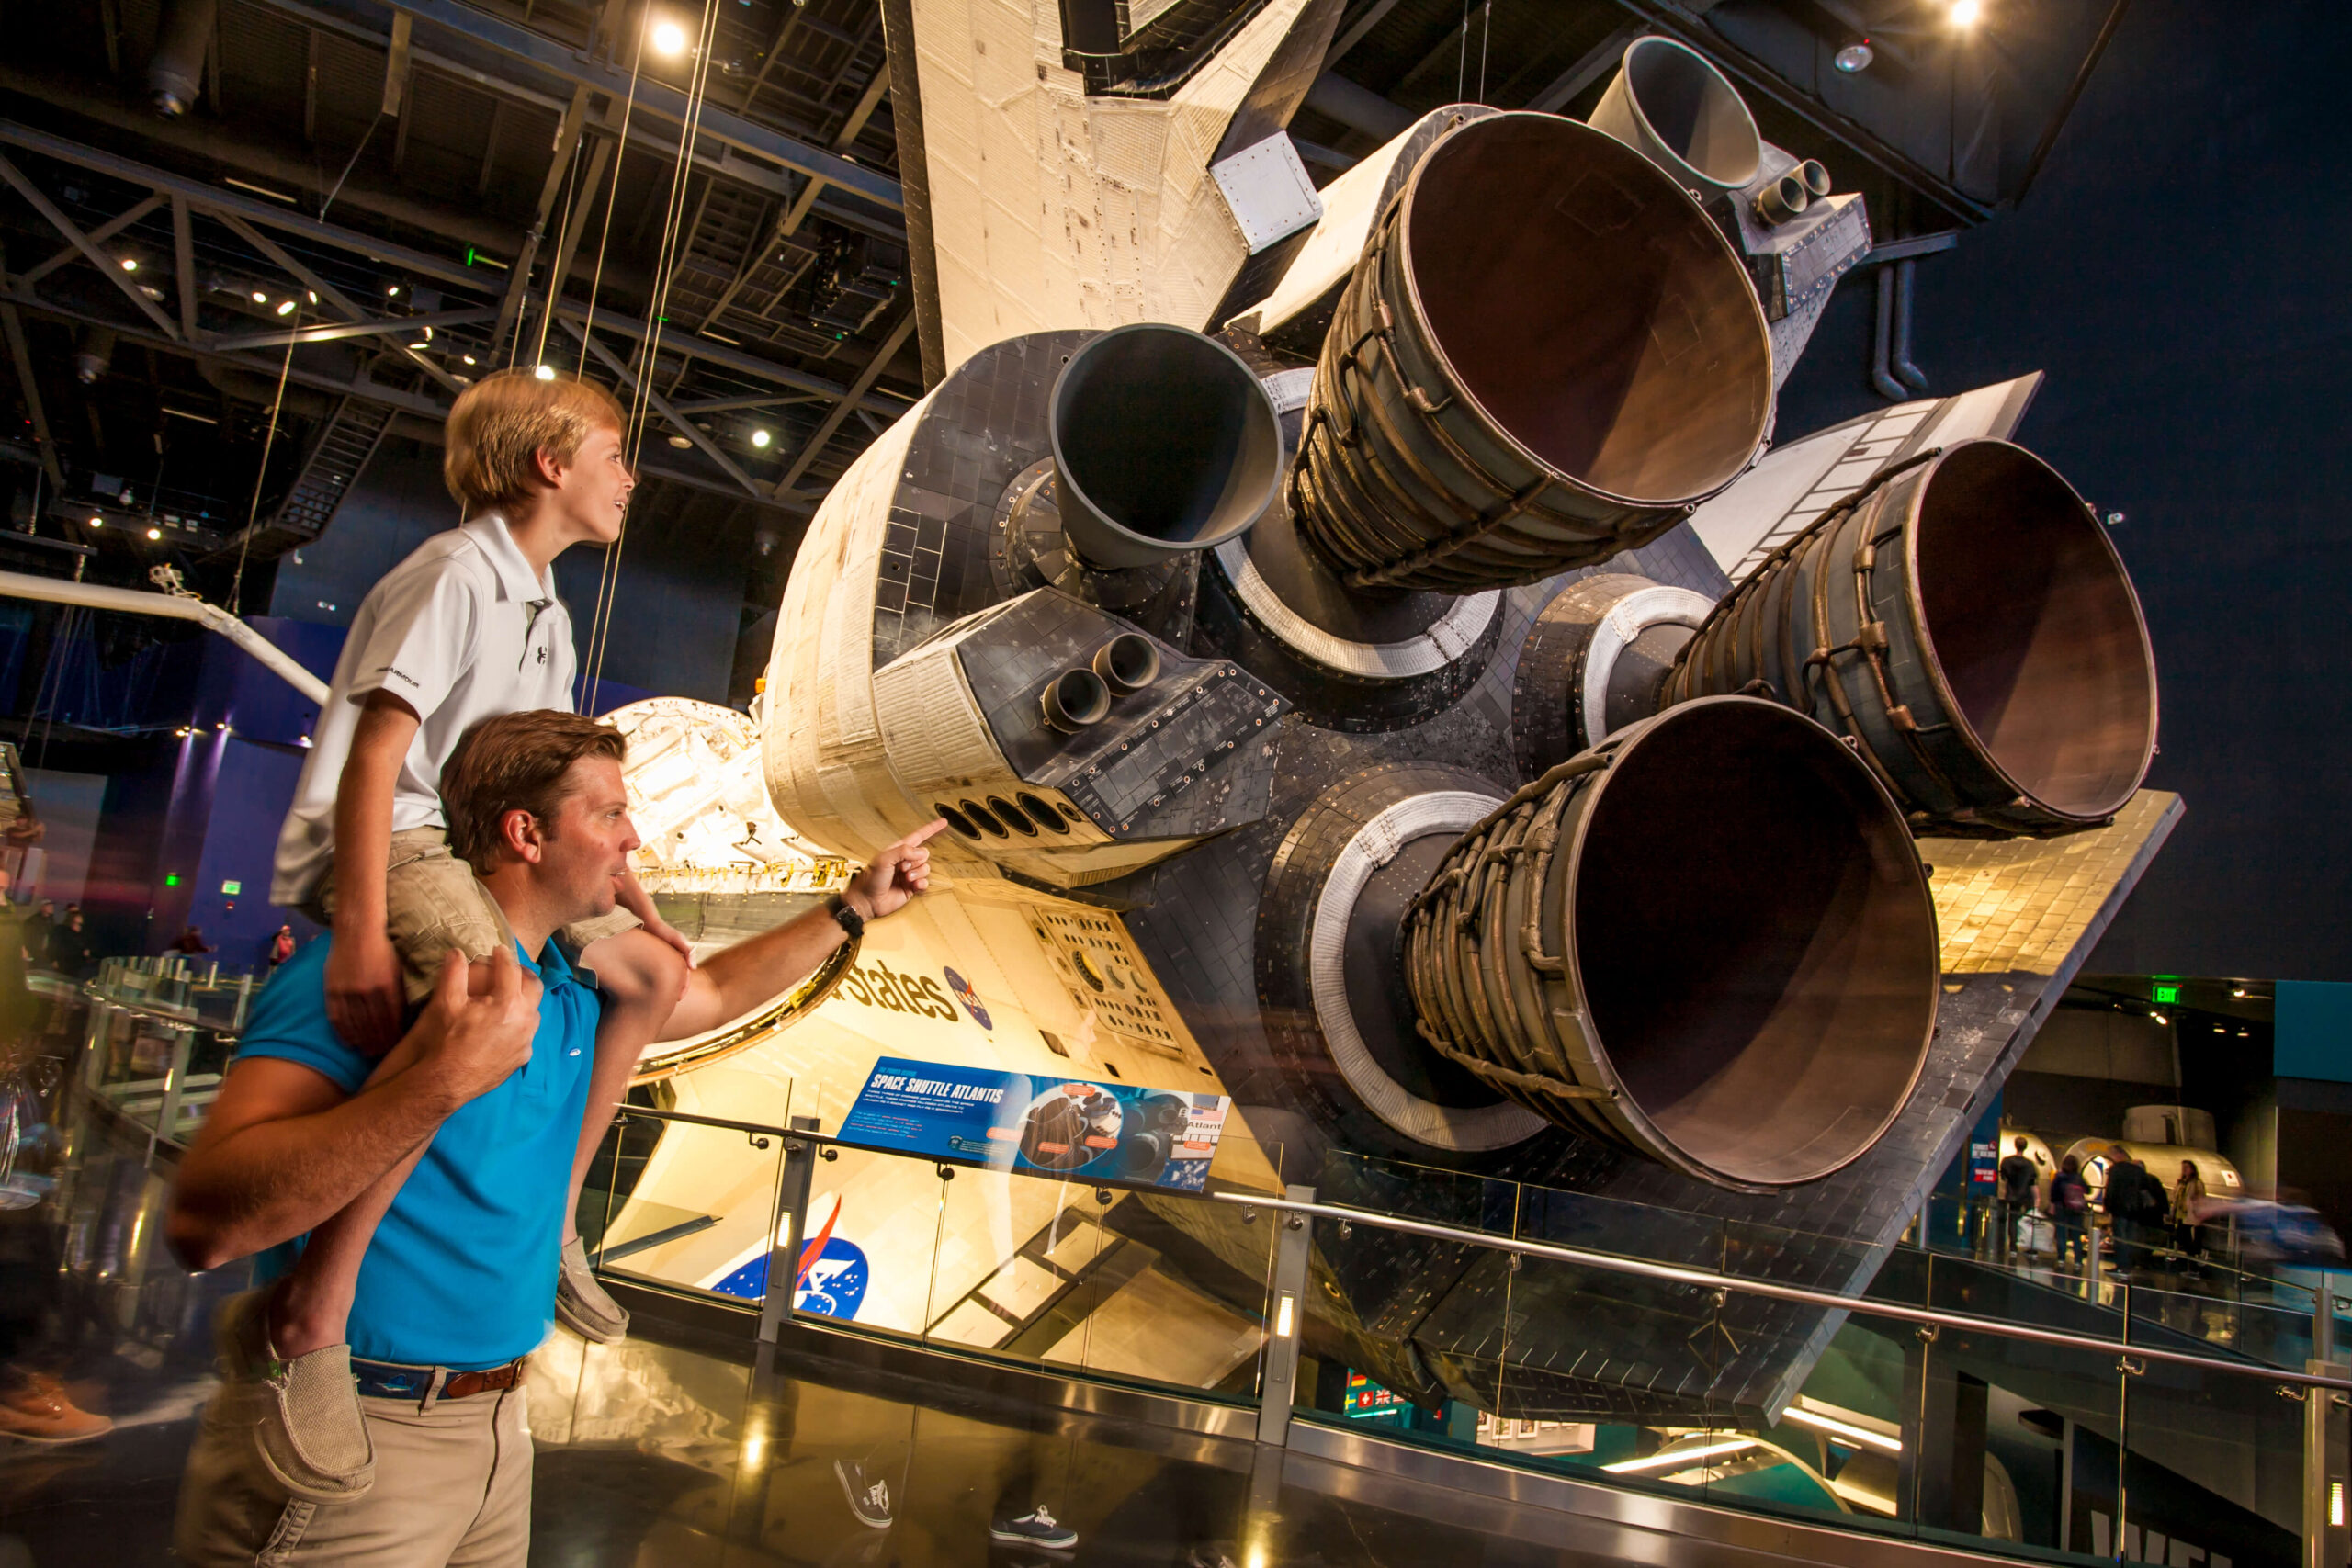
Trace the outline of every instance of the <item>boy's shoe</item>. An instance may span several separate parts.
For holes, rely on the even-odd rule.
[[[625,1337],[629,1319],[628,1312],[613,1300],[594,1276],[586,1258],[583,1240],[574,1237],[562,1246],[555,1305],[557,1319],[589,1341],[601,1344],[616,1343]]]
[[[840,1460],[833,1465],[852,1511],[860,1523],[875,1529],[888,1529],[894,1521],[887,1481],[877,1477],[869,1477],[863,1467],[846,1460]]]
[[[357,1395],[348,1344],[333,1345],[289,1359],[277,1357],[267,1332],[268,1286],[232,1296],[219,1308],[214,1329],[223,1378],[254,1386],[262,1396],[253,1434],[261,1458],[273,1478],[295,1497],[324,1505],[353,1500],[368,1493],[375,1478],[374,1455]]]
[[[65,1445],[92,1439],[113,1430],[114,1423],[108,1418],[81,1410],[70,1401],[58,1381],[45,1374],[25,1373],[0,1398],[0,1435],[45,1445]]]
[[[991,1522],[990,1533],[992,1540],[1057,1551],[1069,1549],[1077,1544],[1079,1538],[1075,1531],[1056,1521],[1045,1506],[1039,1505],[1027,1514],[1015,1518],[999,1518]]]

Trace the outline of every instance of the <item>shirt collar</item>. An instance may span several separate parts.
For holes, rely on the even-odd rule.
[[[524,604],[556,598],[550,570],[545,580],[534,575],[528,562],[512,538],[506,520],[494,510],[464,523],[463,529],[478,543],[495,573],[508,600]]]
[[[515,953],[523,967],[539,979],[544,988],[550,989],[564,983],[577,983],[576,973],[562,953],[559,942],[550,937],[538,959],[535,960],[525,952],[518,939],[514,944]]]

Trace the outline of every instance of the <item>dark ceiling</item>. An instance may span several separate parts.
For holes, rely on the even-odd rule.
[[[642,460],[655,485],[707,492],[737,534],[790,540],[830,482],[922,388],[882,18],[876,0],[74,0],[11,13],[13,46],[0,71],[0,316],[11,358],[0,372],[15,534],[0,529],[0,565],[134,581],[166,557],[223,597],[242,556],[248,609],[271,557],[318,536],[357,466],[386,434],[427,436],[463,382],[508,362],[580,367],[644,406]],[[1843,185],[1866,192],[1880,239],[1965,227],[2021,195],[2118,9],[2102,0],[1996,1],[1979,28],[1955,29],[1945,0],[1353,0],[1295,132],[1321,178],[1336,174],[1412,114],[1458,97],[1584,113],[1626,42],[1644,30],[1674,33],[1715,57],[1747,91],[1767,136],[1828,162]],[[1206,38],[1263,0],[1193,0]],[[698,72],[703,94],[687,178],[678,180],[677,141]],[[666,57],[641,44],[665,20],[709,42]],[[1838,49],[1868,36],[1874,64],[1851,77],[1829,66]],[[177,114],[157,107],[175,68],[188,78]],[[660,349],[638,385],[650,321]]]

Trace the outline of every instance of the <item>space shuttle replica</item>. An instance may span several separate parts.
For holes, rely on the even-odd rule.
[[[631,715],[646,881],[718,941],[935,817],[941,886],[802,991],[650,1066],[678,1110],[835,1129],[886,1057],[1229,1100],[1211,1182],[1312,1182],[1326,1200],[1860,1293],[2178,815],[2177,800],[2140,787],[2156,737],[2155,673],[2135,593],[2097,514],[2050,465],[2009,440],[2039,378],[1891,407],[1826,432],[1781,440],[1774,398],[1840,276],[1868,257],[1868,215],[1820,164],[1764,143],[1735,88],[1678,41],[1638,39],[1590,121],[1460,103],[1431,113],[1317,193],[1284,134],[1338,20],[1330,0],[1125,7],[1080,51],[1053,0],[988,7],[918,0],[891,46],[902,114],[920,118],[917,276],[938,384],[854,464],[814,515],[786,586],[760,720],[679,703]],[[1555,1419],[1770,1418],[1837,1326],[1819,1310],[1657,1286],[1363,1227],[1344,1246],[1318,1233],[1306,1349],[1416,1399]],[[1201,1321],[1262,1313],[1268,1226],[1129,1183],[1169,1152],[1112,1130],[1118,1163],[988,1193],[912,1161],[846,1158],[819,1173],[825,1235],[855,1242],[865,1274],[845,1316],[984,1349],[1052,1355],[1079,1309],[1029,1317],[1006,1269],[1082,1221],[1105,1248],[1183,1247]],[[662,1277],[723,1288],[766,1253],[774,1156],[673,1125],[616,1213],[606,1246]],[[1205,1328],[1142,1372],[1217,1387],[1243,1354]]]

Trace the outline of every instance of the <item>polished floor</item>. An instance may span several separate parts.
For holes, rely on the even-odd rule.
[[[1255,1443],[1041,1406],[1023,1398],[808,1357],[762,1360],[745,1340],[671,1343],[644,1325],[625,1345],[594,1348],[560,1332],[535,1359],[530,1410],[537,1450],[533,1562],[573,1568],[778,1564],[1501,1564],[1665,1560],[1659,1535],[1370,1472],[1294,1452],[1272,1467]],[[192,1277],[176,1267],[159,1239],[164,1186],[108,1119],[69,1111],[56,1134],[35,1129],[15,1180],[39,1201],[0,1212],[0,1298],[12,1364],[61,1378],[74,1401],[115,1421],[112,1432],[85,1443],[44,1448],[0,1437],[0,1567],[168,1562],[172,1509],[194,1416],[211,1388],[209,1316],[243,1281],[241,1268]],[[1042,1504],[1080,1536],[1074,1549],[1050,1552],[992,1541],[990,1518]],[[848,1483],[883,1481],[892,1504],[887,1529],[864,1523],[852,1512]],[[1754,1554],[1680,1540],[1670,1555],[1682,1563],[1755,1562]]]

